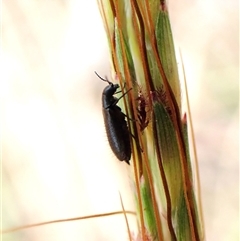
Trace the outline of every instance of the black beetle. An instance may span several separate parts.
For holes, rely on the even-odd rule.
[[[131,90],[131,89],[124,93],[121,97],[117,98],[113,96],[116,92],[119,86],[118,84],[114,84],[108,80],[101,77],[95,72],[96,75],[102,80],[108,83],[109,85],[105,87],[102,93],[102,109],[104,120],[105,127],[107,135],[108,141],[113,152],[120,161],[125,161],[128,165],[131,157],[131,152],[130,133],[125,119],[126,115],[122,112],[120,107],[117,104],[120,99]]]

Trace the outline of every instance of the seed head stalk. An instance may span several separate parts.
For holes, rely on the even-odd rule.
[[[134,138],[132,142],[132,155],[131,164],[136,188],[133,192],[135,197],[139,224],[139,235],[132,240],[174,240],[184,241],[188,240],[197,241],[204,240],[204,235],[202,221],[199,214],[199,208],[195,198],[195,186],[193,182],[193,175],[188,141],[186,113],[182,113],[180,84],[170,23],[166,2],[153,0],[146,1],[134,0],[98,0],[99,7],[107,34],[112,66],[113,79],[119,82],[122,89],[133,89],[124,98],[122,107],[128,117],[128,126]]]

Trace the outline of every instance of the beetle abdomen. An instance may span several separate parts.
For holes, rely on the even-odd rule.
[[[131,157],[131,151],[130,136],[126,120],[125,121],[125,116],[121,111],[120,107],[116,106],[112,106],[111,108],[107,108],[107,109],[103,108],[103,114],[105,126],[109,143],[112,150],[116,156],[120,161],[126,161],[129,165],[129,161]]]

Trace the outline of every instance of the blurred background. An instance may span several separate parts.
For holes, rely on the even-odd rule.
[[[101,93],[106,84],[98,79],[93,72],[97,71],[101,76],[110,76],[109,57],[106,38],[96,1],[58,0],[45,1],[29,0],[2,0],[2,7],[1,108],[2,146],[1,152],[2,176],[2,229],[9,228],[27,224],[121,210],[119,191],[122,196],[126,210],[135,210],[129,194],[131,184],[129,166],[116,160],[109,147],[104,128],[101,110]],[[186,73],[199,161],[204,215],[207,241],[232,241],[239,239],[239,185],[238,140],[239,50],[239,22],[238,15],[239,8],[237,0],[227,1],[197,1],[184,0],[180,1],[169,1],[169,8],[176,50],[181,49]],[[123,216],[114,216],[48,225],[3,235],[2,241],[46,241],[85,240],[90,241],[109,240],[113,241],[128,240],[126,226]],[[129,216],[132,232],[136,234],[135,217]]]

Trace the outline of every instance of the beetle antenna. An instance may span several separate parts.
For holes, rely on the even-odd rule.
[[[109,83],[107,84],[112,84],[112,82],[110,82],[107,78],[105,79],[100,76],[96,71],[94,71],[97,76],[103,81]]]

